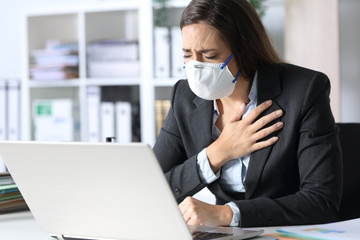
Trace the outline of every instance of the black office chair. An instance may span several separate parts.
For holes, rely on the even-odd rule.
[[[343,158],[343,174],[344,172],[342,202],[341,202],[339,215],[341,220],[346,220],[356,218],[360,218],[360,123],[336,123],[340,130],[339,134],[340,142],[342,150]]]

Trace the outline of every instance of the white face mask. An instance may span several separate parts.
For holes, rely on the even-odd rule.
[[[185,64],[185,68],[188,81],[190,87],[193,92],[199,97],[208,100],[213,100],[229,96],[233,91],[237,80],[240,74],[240,71],[235,78],[229,70],[227,65],[233,56],[231,53],[231,56],[227,59],[225,63],[216,63],[200,62],[195,60],[191,60]]]

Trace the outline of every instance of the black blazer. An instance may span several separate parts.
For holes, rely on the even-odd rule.
[[[252,153],[250,159],[245,182],[246,188],[245,199],[240,200],[237,194],[226,192],[220,187],[218,180],[208,185],[209,190],[216,196],[217,204],[224,204],[231,201],[236,203],[240,210],[241,218],[239,226],[243,227],[323,223],[337,220],[338,209],[340,204],[342,189],[342,159],[337,130],[329,104],[330,85],[327,76],[319,72],[287,64],[281,64],[274,66],[260,66],[258,70],[258,105],[270,98],[274,104],[259,117],[282,108],[284,115],[275,121],[284,121],[284,126],[282,130],[271,135],[278,135],[279,141],[274,145]],[[210,145],[213,141],[211,136],[213,111],[213,101],[207,101],[196,96],[190,89],[186,80],[180,80],[174,86],[171,100],[172,106],[155,144],[154,151],[158,159],[177,201],[181,202],[185,197],[193,195],[206,186],[201,180],[197,167],[197,154],[204,148]]]

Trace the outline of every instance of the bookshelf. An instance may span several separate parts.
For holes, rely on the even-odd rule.
[[[156,78],[154,72],[154,39],[153,32],[154,26],[153,22],[154,10],[158,6],[154,6],[151,0],[138,0],[130,1],[121,0],[117,1],[101,1],[69,6],[63,5],[29,9],[22,13],[22,48],[21,110],[22,114],[21,127],[21,140],[35,140],[33,105],[35,101],[43,99],[72,99],[73,141],[88,141],[89,137],[88,126],[89,122],[88,113],[87,91],[89,87],[99,87],[102,93],[101,101],[124,101],[121,96],[116,97],[116,93],[127,92],[129,96],[126,100],[139,104],[139,116],[141,141],[153,145],[156,138],[155,100],[166,100],[170,98],[171,88],[178,79],[170,76],[165,78]],[[122,39],[128,42],[138,42],[138,57],[139,67],[138,74],[134,76],[104,77],[95,77],[90,74],[89,67],[88,48],[92,43],[108,39]],[[78,77],[55,80],[34,80],[30,73],[34,65],[30,57],[36,49],[42,49],[48,44],[49,40],[59,40],[63,42],[77,44],[78,68]],[[169,1],[167,7],[173,20],[167,24],[175,26],[178,24],[182,10],[190,1]],[[107,96],[110,90],[112,96]]]

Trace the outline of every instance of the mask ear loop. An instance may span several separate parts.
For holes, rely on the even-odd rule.
[[[238,79],[241,73],[240,71],[239,71],[236,77],[232,82],[233,83],[235,83]]]
[[[222,70],[223,70],[232,58],[234,56],[233,52],[226,61],[220,68]],[[238,80],[238,79],[240,75],[241,72],[239,71],[237,74],[237,75],[233,81],[231,82],[234,83]]]
[[[234,55],[233,53],[232,53],[222,66],[220,68],[222,71],[224,69],[226,65],[227,65]]]

